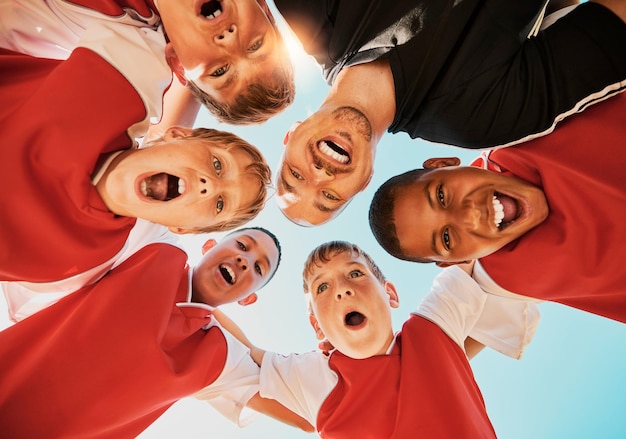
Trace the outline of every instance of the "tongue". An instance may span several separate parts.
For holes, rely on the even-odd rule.
[[[516,219],[518,215],[517,204],[515,200],[510,197],[506,196],[507,195],[498,194],[498,199],[503,207],[503,211],[504,215],[503,222],[510,222]]]
[[[363,315],[357,312],[351,312],[346,316],[345,320],[348,326],[357,326],[362,323],[364,319]]]
[[[147,187],[147,194],[152,198],[163,201],[167,198],[168,192],[168,174],[164,173],[160,173],[150,177],[146,179]]]

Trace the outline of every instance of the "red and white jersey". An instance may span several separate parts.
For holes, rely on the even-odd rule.
[[[0,332],[0,369],[4,384],[0,388],[0,424],[6,437],[90,437],[107,438],[136,437],[178,399],[194,395],[211,403],[226,416],[237,422],[244,406],[258,391],[259,368],[250,358],[248,350],[219,326],[212,317],[212,307],[191,301],[191,279],[184,251],[168,244],[152,244],[141,249],[98,282],[64,298],[54,305]]]
[[[557,302],[626,323],[626,272],[621,263],[626,257],[626,228],[623,223],[626,216],[626,180],[623,174],[626,164],[624,149],[624,127],[626,123],[626,96],[620,94],[565,122],[551,135],[511,148],[494,151],[488,154],[487,162],[491,170],[520,178],[543,189],[549,204],[549,216],[545,221],[502,249],[480,260],[475,269],[475,276],[488,291],[497,294],[514,293],[539,299]],[[474,165],[485,166],[485,160],[480,158]]]

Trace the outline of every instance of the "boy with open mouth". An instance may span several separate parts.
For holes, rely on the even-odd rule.
[[[282,355],[264,351],[252,345],[242,332],[232,328],[232,333],[250,347],[253,358],[261,367],[260,392],[262,396],[275,399],[314,425],[321,438],[365,437],[388,438],[412,438],[417,430],[428,438],[495,437],[495,433],[486,412],[483,400],[470,368],[465,346],[477,342],[484,345],[483,340],[474,339],[474,331],[483,325],[482,315],[489,314],[492,322],[503,318],[496,309],[501,298],[491,301],[460,267],[450,267],[437,278],[430,293],[415,313],[410,316],[399,333],[393,333],[390,309],[398,307],[398,295],[393,284],[387,280],[370,256],[353,243],[333,241],[319,246],[310,253],[303,272],[304,288],[309,300],[309,319],[319,340],[325,340],[335,348],[329,353],[316,351],[300,354]],[[515,335],[520,350],[532,336],[523,320],[511,319],[508,335]],[[495,337],[485,343],[501,351],[504,339]]]
[[[203,248],[204,258],[192,269],[187,264],[187,255],[177,247],[162,243],[145,246],[96,283],[69,295],[53,305],[0,332],[0,367],[7,384],[0,389],[0,420],[4,434],[13,437],[136,437],[179,399],[190,396],[205,400],[234,422],[240,423],[243,406],[247,406],[298,427],[310,430],[306,422],[273,401],[262,398],[258,395],[259,368],[250,358],[248,349],[231,336],[216,320],[218,306],[232,302],[247,305],[256,301],[256,292],[270,281],[280,263],[280,246],[275,236],[264,228],[250,228],[234,231],[217,243],[210,239]]]
[[[379,188],[370,207],[370,224],[375,237],[387,252],[401,259],[419,262],[436,262],[440,267],[477,258],[473,276],[486,291],[492,294],[554,301],[626,323],[626,273],[621,265],[626,255],[626,228],[622,225],[626,214],[626,183],[622,174],[626,163],[623,147],[626,97],[620,94],[565,122],[549,136],[483,155],[468,167],[458,167],[458,159],[431,159],[424,162],[424,167],[392,178]]]
[[[2,0],[1,5],[3,12],[0,22],[0,47],[34,56],[55,59],[66,59],[77,46],[87,47],[99,53],[97,39],[106,37],[115,39],[121,47],[149,46],[151,62],[160,63],[160,68],[156,69],[144,60],[130,58],[123,71],[130,76],[139,78],[138,88],[144,85],[154,88],[169,84],[173,73],[182,87],[175,86],[174,112],[184,108],[185,116],[193,122],[201,101],[218,120],[233,124],[261,123],[286,108],[294,99],[293,69],[284,42],[265,0],[138,0],[128,1],[108,0],[96,2],[85,0],[55,0],[43,2]],[[157,120],[161,118],[161,92],[150,116]],[[95,35],[95,40],[84,39],[89,34]]]
[[[124,247],[137,217],[160,224],[179,234],[232,229],[254,218],[264,205],[270,170],[259,150],[237,136],[216,130],[173,127],[148,147],[138,149],[129,128],[145,120],[148,106],[134,87],[114,66],[92,51],[78,47],[66,61],[37,58],[0,49],[0,63],[3,73],[0,123],[6,148],[0,153],[1,180],[6,189],[0,197],[0,210],[8,213],[0,218],[0,281],[50,282],[68,278],[98,267],[110,266]],[[135,51],[106,40],[110,55],[134,60]],[[140,56],[144,49],[137,48]]]

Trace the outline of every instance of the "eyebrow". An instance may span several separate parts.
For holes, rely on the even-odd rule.
[[[432,182],[428,182],[424,187],[424,193],[431,209],[435,208],[433,201],[431,197],[431,188]],[[437,231],[432,233],[431,245],[431,249],[435,255],[441,255],[436,245],[438,235]]]
[[[221,85],[216,87],[217,90],[222,90],[226,88],[230,87],[233,82],[238,79],[239,75],[238,71],[235,71],[234,73],[230,75],[226,81],[222,84]]]
[[[329,213],[335,212],[340,209],[343,205],[342,205],[335,207],[328,207],[319,202],[315,202],[314,204],[315,208],[316,208],[322,212]]]

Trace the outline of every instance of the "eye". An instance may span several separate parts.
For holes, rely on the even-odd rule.
[[[299,180],[303,180],[303,177],[297,172],[290,168],[289,169],[289,170],[293,177]]]
[[[263,43],[263,39],[262,39],[255,41],[248,49],[248,51],[253,52],[257,51],[258,50],[262,47]]]
[[[210,75],[214,77],[220,77],[224,75],[229,69],[229,67],[228,65],[224,65],[213,71]]]
[[[445,199],[443,190],[441,185],[440,184],[437,188],[437,198],[439,202],[442,207],[445,207]]]
[[[450,250],[450,242],[449,231],[447,228],[443,230],[442,239],[444,246],[444,247],[446,250]]]
[[[330,200],[336,201],[340,201],[340,198],[337,197],[332,194],[325,191],[322,191],[323,196]]]
[[[261,268],[258,263],[255,263],[254,267],[256,272],[261,276],[263,275],[263,273]]]
[[[326,283],[322,283],[317,287],[316,291],[318,295],[319,294],[327,290],[328,288],[328,284]]]
[[[360,277],[364,275],[362,271],[358,270],[351,270],[349,274],[349,278],[355,278]]]
[[[221,161],[218,158],[214,157],[213,160],[213,166],[218,176],[221,175],[222,167]]]
[[[216,211],[218,214],[222,211],[224,206],[224,202],[221,196],[218,196],[218,198],[216,204]]]
[[[247,251],[247,248],[244,243],[240,241],[236,241],[239,248],[243,251]]]

